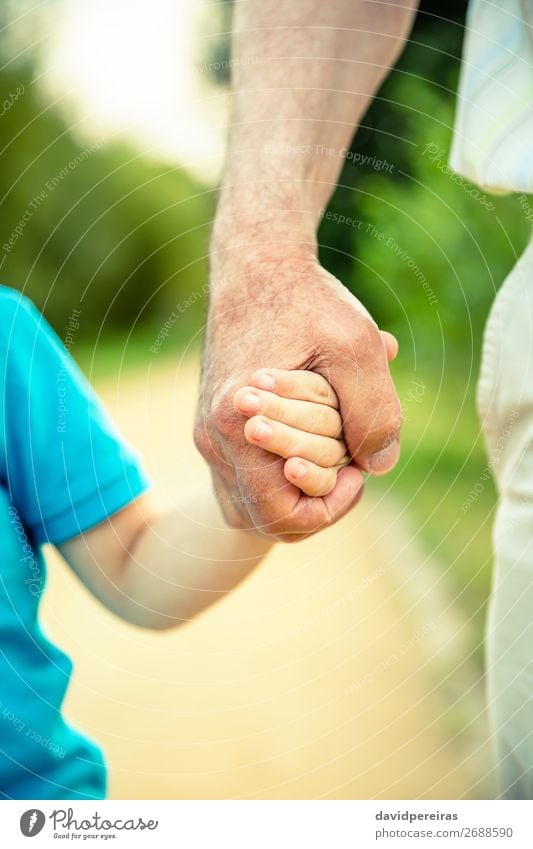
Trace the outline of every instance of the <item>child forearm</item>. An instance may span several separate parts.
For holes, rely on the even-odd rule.
[[[126,561],[120,584],[120,614],[124,619],[143,627],[161,629],[173,627],[188,621],[234,588],[254,569],[272,546],[272,542],[254,531],[229,529],[214,498],[205,496],[197,499],[183,511],[176,509],[154,518],[139,535]]]
[[[142,496],[96,527],[67,541],[59,546],[62,555],[83,583],[104,606],[123,619],[138,626],[157,629],[169,628],[186,622],[238,584],[257,566],[272,544],[268,539],[253,531],[238,531],[227,527],[213,493],[207,493],[194,499],[183,508],[163,512],[156,508],[149,494]]]

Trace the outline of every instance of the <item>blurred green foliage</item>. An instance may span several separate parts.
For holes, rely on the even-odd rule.
[[[451,143],[462,34],[459,24],[426,17],[424,3],[410,42],[395,71],[384,84],[348,154],[336,194],[320,230],[322,262],[357,294],[382,326],[395,333],[402,344],[402,362],[415,368],[417,357],[442,365],[444,355],[461,363],[477,361],[483,326],[496,290],[522,250],[531,228],[515,197],[500,197],[488,194],[452,174],[446,163]],[[358,224],[341,224],[334,214],[348,216]]]
[[[181,313],[172,333],[187,339],[200,325],[206,276],[206,251],[207,229],[211,216],[211,190],[198,184],[181,169],[154,163],[122,144],[104,144],[100,139],[84,142],[71,132],[61,115],[42,99],[28,66],[0,73],[0,101],[2,140],[0,168],[2,282],[25,291],[45,313],[61,335],[72,308],[81,309],[79,338],[93,339],[100,330],[105,334],[129,329],[137,323],[151,326],[155,335],[177,304],[190,300],[190,305]]]

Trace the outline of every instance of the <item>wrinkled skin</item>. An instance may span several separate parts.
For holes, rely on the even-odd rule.
[[[311,256],[297,254],[274,258],[259,252],[243,257],[235,252],[217,263],[212,273],[210,306],[203,359],[202,383],[195,428],[195,444],[211,467],[216,493],[229,525],[240,528],[255,528],[262,533],[287,542],[298,540],[334,523],[352,507],[362,495],[363,471],[380,475],[391,469],[398,458],[401,410],[387,364],[394,355],[395,340],[387,334],[382,334],[361,303]],[[310,369],[326,377],[338,396],[345,438],[353,462],[339,473],[335,489],[325,497],[309,498],[283,476],[283,459],[247,443],[243,435],[244,417],[235,412],[232,401],[235,390],[248,382],[253,372],[261,368]]]

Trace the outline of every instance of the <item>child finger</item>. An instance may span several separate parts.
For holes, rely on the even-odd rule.
[[[322,467],[302,458],[289,458],[284,465],[284,473],[287,480],[303,491],[306,495],[314,497],[323,496],[328,494],[334,489],[337,478],[338,466],[327,468]]]
[[[260,414],[293,427],[321,435],[336,438],[342,433],[342,421],[338,411],[327,405],[304,401],[285,398],[273,393],[250,386],[244,386],[236,392],[234,398],[234,406],[237,411],[248,416]]]
[[[245,438],[251,443],[287,459],[291,457],[301,457],[324,467],[333,466],[341,462],[346,454],[346,447],[344,441],[314,434],[291,427],[263,416],[254,416],[245,423],[244,430]]]
[[[253,373],[249,383],[254,387],[275,393],[283,397],[329,405],[335,409],[339,407],[337,396],[332,387],[325,378],[313,371],[303,370],[261,369]]]

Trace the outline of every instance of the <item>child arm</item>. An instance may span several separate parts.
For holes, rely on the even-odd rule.
[[[261,561],[272,546],[272,539],[254,530],[229,529],[214,496],[211,492],[199,496],[185,508],[164,513],[155,508],[151,495],[144,495],[96,527],[60,545],[61,552],[81,580],[104,605],[126,620],[144,627],[163,629],[186,622],[237,586]],[[311,372],[260,371],[251,378],[251,385],[235,393],[235,409],[247,415],[262,412],[243,422],[246,437],[251,443],[286,459],[285,469],[288,485],[293,482],[309,495],[325,494],[334,486],[338,470],[348,462],[345,445],[341,437],[341,423],[336,396],[325,379]],[[275,376],[277,393],[256,388],[266,375]],[[261,435],[261,425],[268,425],[270,431],[266,441]],[[306,471],[299,475],[302,465]]]
[[[4,364],[5,476],[9,480],[11,507],[35,546],[50,542],[60,550],[72,568],[99,600],[124,619],[145,627],[164,628],[184,622],[233,588],[259,563],[270,547],[271,539],[254,530],[229,529],[224,523],[213,492],[182,508],[161,513],[146,492],[149,483],[134,453],[121,439],[82,373],[39,311],[20,293],[0,287],[0,345]],[[325,446],[332,447],[329,436],[321,449],[314,440],[303,445],[302,438],[317,429],[326,416],[332,416],[321,409],[309,418],[310,407],[289,403],[306,395],[300,391],[292,398],[279,397],[276,408],[270,411],[272,422],[283,426],[267,449],[275,463],[275,453],[287,457],[314,449],[310,460],[320,460]],[[289,385],[297,389],[302,381],[324,379],[304,372],[285,375]],[[241,416],[242,429],[254,427]]]
[[[261,561],[273,544],[269,539],[252,530],[234,530],[226,525],[215,498],[210,492],[199,496],[184,508],[162,512],[156,508],[150,495],[144,495],[98,526],[60,545],[59,550],[79,578],[104,605],[125,620],[142,627],[157,629],[166,629],[186,622],[238,585]]]

